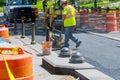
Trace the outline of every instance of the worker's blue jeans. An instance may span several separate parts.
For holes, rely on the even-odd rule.
[[[64,47],[69,47],[69,42],[68,44],[69,40],[70,38],[73,42],[77,43],[78,39],[75,38],[72,33],[73,33],[75,26],[70,26],[72,27],[65,27],[65,42]]]

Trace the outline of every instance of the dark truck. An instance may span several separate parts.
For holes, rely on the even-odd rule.
[[[38,9],[34,7],[34,3],[35,4],[38,2],[35,0],[5,0],[3,8],[3,12],[5,17],[7,21],[12,22],[16,21],[17,22],[21,22],[21,21],[23,18],[25,22],[35,22],[36,18],[38,15]]]

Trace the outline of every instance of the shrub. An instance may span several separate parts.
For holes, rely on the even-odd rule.
[[[0,6],[2,6],[4,2],[4,0],[0,0]]]

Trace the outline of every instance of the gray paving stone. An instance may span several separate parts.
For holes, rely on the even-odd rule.
[[[76,77],[75,72],[75,70],[80,69],[92,69],[96,68],[92,65],[87,63],[88,62],[73,64],[74,63],[69,63],[69,58],[66,58],[58,57],[58,55],[54,53],[55,54],[52,54],[48,56],[44,56],[42,59],[42,65],[46,67],[45,68],[49,70],[51,72],[55,74],[66,75],[71,75]]]
[[[76,70],[76,75],[78,75],[81,79],[79,80],[114,80],[114,79],[103,73],[95,69],[88,69],[84,70]]]
[[[58,55],[56,54],[51,54],[53,55],[45,56],[44,55],[43,59],[52,65],[52,66],[62,68],[66,68],[79,69],[91,69],[96,68],[94,66],[88,63],[87,62],[74,64],[75,63],[69,63],[69,58],[58,57]]]

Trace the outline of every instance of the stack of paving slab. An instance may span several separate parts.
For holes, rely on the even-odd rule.
[[[69,63],[69,57],[58,57],[60,56],[56,53],[52,53],[52,54],[48,56],[44,56],[42,59],[42,65],[47,69],[53,73],[56,74],[67,75],[71,75],[75,77],[79,77],[80,79],[81,80],[114,80],[114,79],[103,73],[99,71],[92,65],[86,62],[82,63]]]

